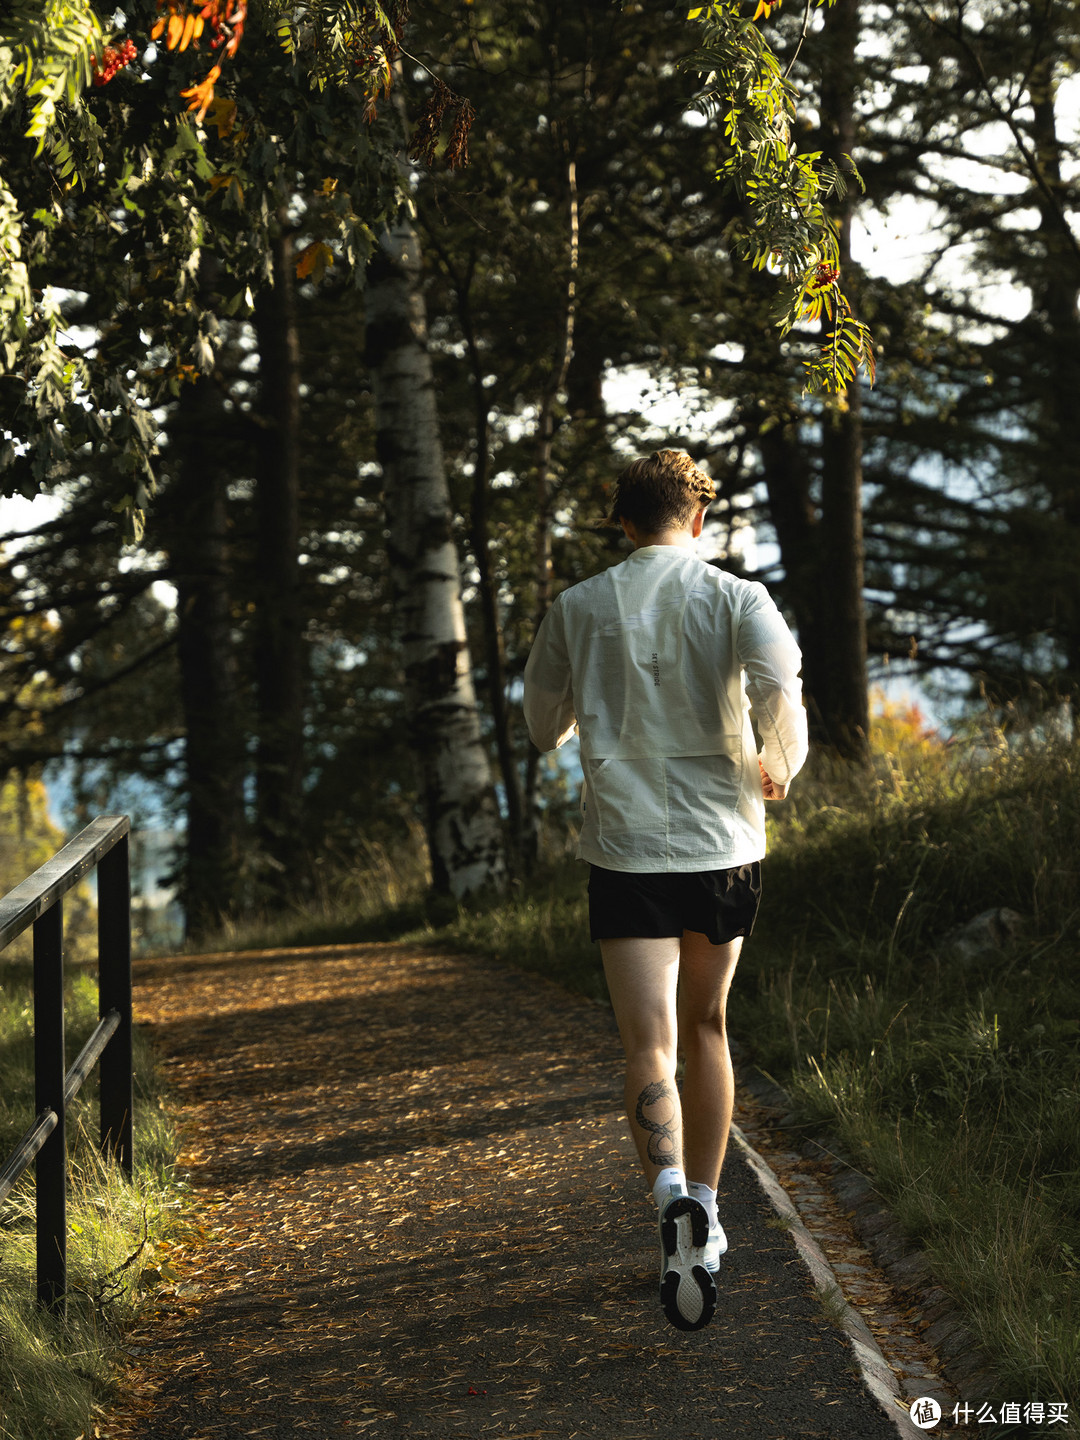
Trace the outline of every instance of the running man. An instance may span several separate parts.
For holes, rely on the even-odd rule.
[[[625,561],[560,593],[540,628],[526,666],[524,708],[530,735],[540,751],[556,748],[578,731],[584,779],[578,856],[589,863],[589,929],[600,950],[627,1062],[625,1100],[631,1133],[659,1210],[661,1302],[671,1324],[694,1331],[709,1323],[716,1305],[715,1273],[727,1245],[715,1199],[733,1110],[734,1080],[726,1033],[726,1001],[743,938],[751,933],[758,905],[765,836],[763,800],[782,799],[807,754],[806,719],[801,701],[800,652],[764,586],[734,577],[698,558],[693,547],[716,487],[685,453],[663,450],[632,464],[618,476],[609,522],[620,523],[635,550]],[[677,1045],[685,1058],[682,1099],[676,1086]],[[759,758],[750,719],[751,710],[763,744]]]

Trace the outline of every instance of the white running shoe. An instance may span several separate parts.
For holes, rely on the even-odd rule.
[[[715,1310],[717,1295],[715,1283],[705,1263],[709,1231],[708,1214],[700,1202],[673,1186],[669,1197],[660,1207],[658,1225],[661,1247],[660,1299],[667,1319],[677,1328],[690,1331],[702,1328],[710,1322]]]
[[[705,1247],[704,1260],[705,1266],[713,1275],[719,1270],[720,1257],[728,1250],[728,1241],[722,1226],[718,1221],[715,1227],[710,1229],[707,1242]]]

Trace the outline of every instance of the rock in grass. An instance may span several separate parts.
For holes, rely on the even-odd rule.
[[[1024,917],[1017,912],[1005,907],[997,907],[986,910],[946,934],[941,943],[941,952],[950,959],[964,963],[969,963],[998,954],[1008,949],[1019,940],[1026,922]]]

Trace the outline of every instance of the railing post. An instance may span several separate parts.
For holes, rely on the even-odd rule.
[[[102,1018],[115,1009],[120,1016],[120,1025],[100,1057],[100,1139],[102,1154],[117,1160],[130,1180],[133,1163],[132,1002],[129,841],[125,834],[98,863],[99,1014]]]
[[[63,982],[63,901],[57,900],[33,924],[35,1067],[35,1089],[37,1113],[50,1109],[57,1115],[57,1124],[36,1157],[36,1233],[37,1295],[39,1303],[56,1314],[64,1310],[66,1290],[66,1171],[64,1007]]]

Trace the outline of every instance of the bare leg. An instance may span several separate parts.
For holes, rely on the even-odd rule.
[[[717,1187],[729,1134],[734,1102],[734,1079],[726,1031],[726,1003],[742,942],[741,938],[716,947],[702,934],[687,931],[682,938],[678,1006],[678,1033],[685,1060],[683,1091],[683,1135],[685,1168],[688,1179]]]
[[[630,938],[600,941],[606,977],[627,1060],[625,1100],[630,1129],[650,1188],[662,1167],[682,1165],[682,1114],[675,1078],[677,1047],[677,1019],[676,998],[680,948],[679,938],[647,939]]]

